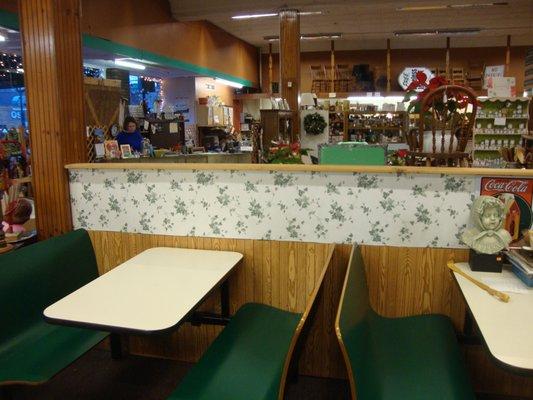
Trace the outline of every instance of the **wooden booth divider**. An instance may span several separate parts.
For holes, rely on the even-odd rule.
[[[268,304],[285,310],[302,312],[318,278],[327,254],[327,244],[299,242],[172,236],[99,231],[90,231],[100,273],[106,272],[147,248],[160,246],[237,251],[245,255],[242,264],[230,279],[230,310],[232,314],[245,302],[254,302]],[[377,312],[389,317],[436,313],[448,315],[459,332],[463,329],[466,304],[446,265],[449,259],[459,262],[468,260],[468,249],[418,248],[362,245],[362,251],[365,262],[371,303]],[[334,318],[349,257],[350,245],[338,244],[335,249],[332,266],[324,281],[324,292],[320,299],[316,318],[310,330],[299,365],[299,374],[323,377],[345,378],[345,370],[334,332]],[[129,338],[129,353],[170,358],[190,362],[197,360],[223,328],[206,325],[195,327],[187,323],[171,334],[154,337],[138,336]],[[490,390],[494,393],[509,393],[520,397],[533,392],[533,378],[518,377],[496,368],[484,354],[485,349],[469,346],[465,354],[476,390],[483,392],[487,389],[486,377],[491,377]],[[203,310],[218,311],[220,296],[216,293],[202,306]]]

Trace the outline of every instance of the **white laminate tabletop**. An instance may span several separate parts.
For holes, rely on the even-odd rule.
[[[455,277],[478,326],[486,344],[490,352],[496,359],[509,366],[533,371],[533,288],[529,288],[524,284],[509,270],[504,269],[502,273],[478,272],[471,271],[468,263],[456,263],[457,266],[470,275],[479,280],[489,279],[493,282],[497,279],[516,279],[517,285],[528,291],[524,293],[518,293],[506,292],[510,297],[509,303],[505,303],[497,299],[462,276],[454,272]]]
[[[191,310],[233,270],[242,258],[242,254],[235,252],[185,249],[177,248],[152,248],[141,253],[44,309],[44,316],[51,322],[62,323],[104,329],[152,332],[164,330],[173,327],[183,320]]]

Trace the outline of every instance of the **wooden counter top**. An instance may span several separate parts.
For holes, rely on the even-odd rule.
[[[250,164],[184,163],[79,163],[65,165],[65,169],[112,169],[151,170],[155,169],[162,170],[233,170],[256,171],[280,171],[301,172],[350,173],[398,174],[403,173],[408,174],[436,174],[482,176],[502,176],[525,177],[533,177],[533,169],[509,169],[475,168],[437,167],[382,166],[333,165],[312,165],[290,164]]]

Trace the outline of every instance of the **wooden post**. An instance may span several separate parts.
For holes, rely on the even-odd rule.
[[[330,59],[331,75],[330,80],[331,78],[331,92],[335,92],[335,84],[334,86],[335,80],[335,51],[334,40],[331,40],[330,47],[331,55]]]
[[[391,92],[391,54],[390,39],[387,39],[387,50],[386,65],[387,85],[387,92]]]
[[[510,75],[510,60],[511,54],[510,56],[511,50],[511,35],[507,35],[507,44],[506,51],[505,70],[505,75],[508,76]]]
[[[446,79],[449,80],[450,80],[451,76],[450,65],[450,37],[447,37],[446,40],[446,54],[445,67]]]
[[[290,108],[294,113],[292,128],[293,134],[292,140],[296,140],[299,136],[299,105],[300,83],[300,22],[298,10],[283,10],[279,12],[280,26],[279,56],[280,68],[280,88],[281,96],[287,100]]]
[[[241,136],[241,114],[243,111],[243,101],[238,99],[233,99],[233,108],[232,106],[233,112],[233,126],[238,135]],[[240,137],[239,138],[240,141]]]
[[[272,43],[269,43],[269,49],[268,68],[269,90],[269,92],[271,95],[273,91],[272,86],[273,88],[273,66],[272,47]]]
[[[84,123],[83,85],[80,22],[80,0],[19,0],[19,14],[25,72],[25,81],[29,120],[31,130],[32,168],[38,235],[43,239],[63,233],[72,229],[68,176],[64,168],[65,164],[86,161],[87,157]]]

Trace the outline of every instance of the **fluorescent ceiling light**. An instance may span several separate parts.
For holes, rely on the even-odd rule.
[[[142,70],[146,70],[146,66],[140,63],[128,60],[120,59],[115,59],[114,62],[117,65],[134,69]]]
[[[240,89],[245,85],[235,82],[220,78],[214,78],[216,81],[222,84],[239,89]]]
[[[7,39],[4,35],[0,35],[0,42],[5,42]]]
[[[301,16],[316,15],[321,15],[322,13],[322,11],[305,11],[303,12],[299,12],[300,17]]]
[[[301,40],[315,40],[326,39],[330,40],[333,39],[339,39],[342,37],[342,33],[318,33],[316,34],[302,34],[300,37]],[[264,40],[271,42],[277,41],[279,40],[279,36],[275,35],[277,36],[266,36],[265,35]]]
[[[488,3],[479,3],[457,4],[439,5],[417,6],[412,6],[400,7],[395,10],[399,11],[423,11],[444,10],[455,9],[476,8],[480,8],[494,6],[506,6],[510,3],[506,2],[492,2]]]
[[[342,35],[341,33],[319,33],[315,34],[302,34],[301,37],[302,40],[307,40],[326,39],[339,39],[343,36]]]
[[[395,36],[426,36],[445,35],[449,36],[458,35],[467,35],[476,34],[482,31],[480,28],[461,28],[457,29],[447,28],[442,29],[418,30],[407,30],[395,31],[393,32]]]
[[[245,19],[253,19],[257,18],[274,17],[279,15],[279,13],[275,12],[277,13],[261,13],[255,14],[237,15],[230,17],[233,19],[238,19],[236,20]],[[297,13],[301,16],[316,15],[321,15],[323,11],[305,11]]]
[[[258,18],[271,17],[278,16],[278,13],[264,13],[262,14],[258,14],[238,15],[230,17],[233,19],[251,19]]]

